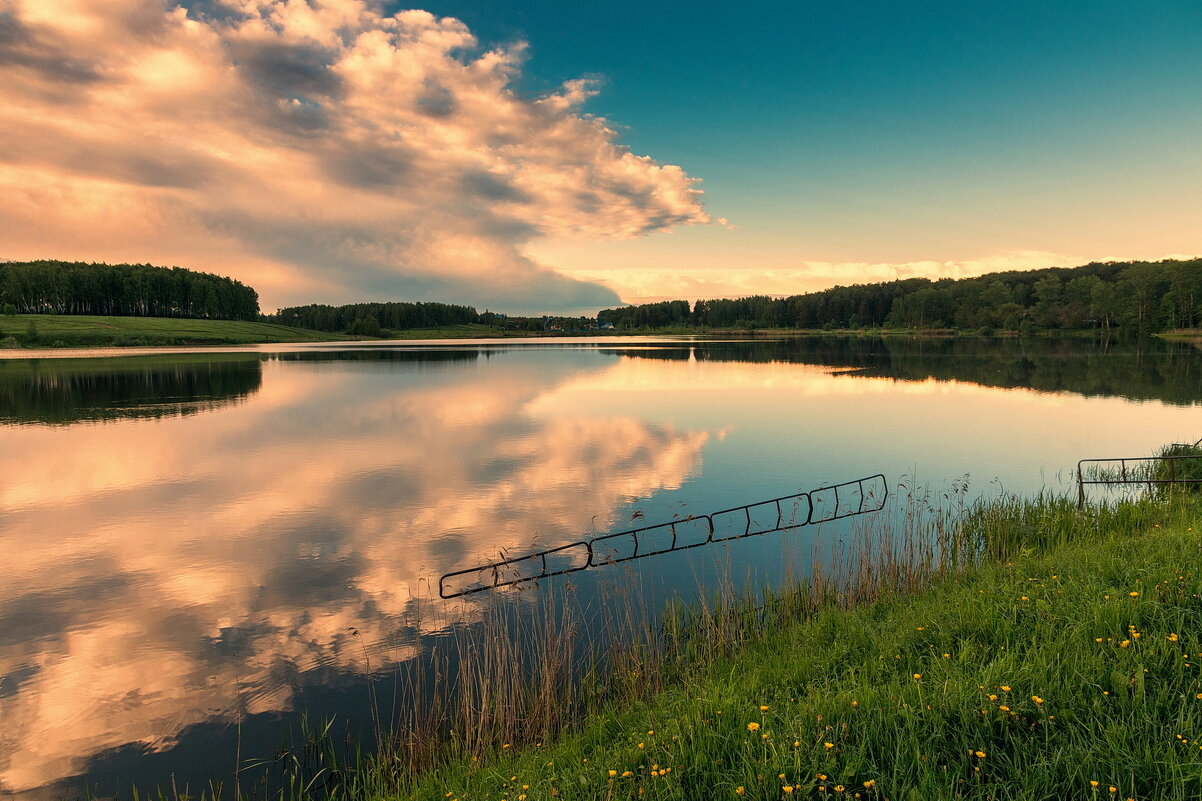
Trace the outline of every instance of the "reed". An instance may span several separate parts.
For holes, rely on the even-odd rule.
[[[940,494],[903,481],[886,512],[818,532],[811,545],[810,571],[773,586],[734,581],[732,569],[694,601],[651,610],[631,571],[623,573],[603,597],[585,602],[572,585],[496,599],[473,625],[453,625],[439,647],[406,667],[398,681],[396,709],[377,712],[376,741],[366,748],[340,737],[329,723],[307,729],[298,747],[253,768],[276,772],[259,790],[298,801],[320,798],[579,798],[840,797],[931,797],[1088,797],[1089,784],[1069,787],[1084,768],[1067,764],[1053,749],[1069,749],[1102,777],[1099,748],[1075,736],[1062,743],[1049,735],[1051,720],[1081,721],[1091,735],[1118,749],[1135,747],[1109,731],[1115,720],[1099,713],[1099,698],[1071,685],[1080,677],[1126,691],[1141,674],[1082,651],[1054,648],[1041,653],[1034,640],[1083,610],[1105,642],[1117,643],[1127,624],[1157,631],[1157,665],[1175,690],[1157,689],[1157,706],[1146,722],[1129,718],[1124,724],[1143,734],[1172,718],[1187,741],[1202,736],[1202,701],[1185,692],[1198,673],[1171,663],[1160,639],[1202,629],[1199,580],[1182,559],[1199,551],[1188,539],[1200,511],[1196,498],[1181,493],[1078,508],[1071,499],[1045,493],[1030,499],[1005,494],[968,504],[966,478]],[[1098,587],[1112,585],[1145,598],[1153,576],[1159,593],[1176,592],[1173,610],[1121,617]],[[1037,781],[1005,784],[1000,753],[1015,767],[1024,759],[1046,760]],[[1200,750],[1149,769],[1158,777],[1192,775],[1197,789]],[[1006,681],[1030,691],[1012,704],[1004,703]],[[1151,539],[1164,526],[1178,532],[1172,542]],[[1127,568],[1147,572],[1134,591]],[[1056,697],[1055,714],[1034,698]],[[217,799],[219,787],[199,795]],[[1123,788],[1140,784],[1131,774]]]

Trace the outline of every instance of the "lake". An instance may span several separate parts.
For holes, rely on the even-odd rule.
[[[180,786],[231,773],[236,760],[269,756],[305,716],[365,720],[372,677],[412,659],[494,592],[442,601],[437,580],[451,572],[605,533],[745,504],[880,473],[893,488],[927,483],[938,493],[964,480],[975,493],[1070,490],[1080,458],[1147,455],[1163,444],[1202,438],[1202,349],[1163,342],[1101,346],[1075,340],[607,338],[297,346],[78,354],[6,352],[0,360],[0,664],[0,791],[36,798],[165,781],[174,774]],[[773,581],[789,569],[805,570],[813,531],[807,528],[631,562],[650,603],[694,595],[716,568]],[[615,579],[617,568],[602,566],[570,576],[586,589]]]

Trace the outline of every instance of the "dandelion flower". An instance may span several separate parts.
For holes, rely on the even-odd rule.
[[[1011,690],[1011,686],[1003,685],[999,688],[1004,692],[1008,692]]]
[[[913,679],[916,680],[920,680],[922,676],[921,675],[920,673],[917,673],[913,674]]]
[[[842,793],[845,789],[843,785],[839,784],[834,787],[835,792],[840,793]]]
[[[791,785],[783,785],[782,788],[783,792],[787,794],[792,794],[794,791],[794,787]]]
[[[1134,598],[1139,596],[1139,592],[1135,591],[1129,592],[1129,596]]]
[[[993,701],[994,701],[998,700],[998,696],[995,694],[989,694],[988,699],[988,700]]]
[[[1095,780],[1090,780],[1090,787],[1095,788],[1099,786],[1099,782]]]
[[[783,780],[786,778],[786,774],[782,773],[778,774],[778,776],[779,779]]]
[[[617,776],[617,771],[613,769],[609,769],[611,770],[608,770],[608,776],[613,777]]]
[[[1010,707],[1005,705],[999,705],[999,710],[1004,712],[1008,712],[1010,711]]]
[[[863,782],[863,786],[867,789],[872,789],[876,784],[875,780],[870,779]]]
[[[754,721],[747,723],[747,729],[752,732],[754,732],[760,729],[760,724]]]
[[[796,740],[793,743],[793,747],[796,748],[800,747],[800,742]],[[1201,697],[1202,697],[1202,696],[1198,696]]]
[[[1170,633],[1166,638],[1171,642],[1178,642],[1179,638],[1176,633]]]
[[[1040,705],[1044,704],[1044,699],[1036,695],[1031,695],[1031,699],[1035,704]]]
[[[735,794],[741,796],[745,794],[745,786],[739,786],[735,788]]]
[[[759,708],[761,712],[769,710],[769,706],[765,705],[761,705]]]
[[[1117,792],[1117,788],[1113,786],[1108,786],[1109,793],[1113,794]]]
[[[982,759],[986,757],[986,753],[982,750],[976,750],[974,753],[977,758],[981,758]]]
[[[828,750],[834,748],[834,744],[830,742],[824,742],[824,748]]]

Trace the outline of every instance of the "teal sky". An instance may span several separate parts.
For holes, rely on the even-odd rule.
[[[673,236],[610,244],[541,243],[548,259],[574,261],[590,277],[640,258],[646,270],[796,270],[814,262],[843,265],[808,269],[822,283],[888,277],[889,267],[857,269],[854,265],[902,265],[895,270],[974,272],[995,265],[1039,267],[1061,259],[1152,258],[1202,252],[1202,204],[1196,191],[1202,172],[1202,7],[1191,0],[975,3],[868,0],[733,5],[630,2],[567,4],[529,0],[427,3],[428,10],[461,18],[486,45],[522,38],[531,47],[523,81],[532,92],[580,75],[601,76],[605,86],[585,109],[614,121],[632,151],[679,165],[702,181],[708,213],[731,221],[736,231],[686,227]],[[754,291],[754,275],[739,287]]]
[[[1195,0],[978,3],[942,0],[822,0],[732,5],[643,2],[568,3],[539,0],[432,0],[416,10],[389,0],[0,0],[0,257],[173,264],[234,276],[258,289],[263,307],[375,300],[434,300],[518,313],[593,312],[623,302],[800,293],[844,284],[912,277],[962,277],[998,270],[1202,254],[1202,4]]]

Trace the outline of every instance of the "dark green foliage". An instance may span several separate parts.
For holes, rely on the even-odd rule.
[[[0,304],[7,313],[162,317],[175,317],[251,321],[259,319],[258,295],[254,290],[233,279],[176,267],[169,268],[144,265],[41,261],[0,263]]]
[[[1092,263],[1081,267],[1002,272],[962,280],[916,278],[883,283],[836,287],[824,291],[782,298],[764,296],[697,301],[690,313],[687,301],[671,301],[606,310],[598,316],[620,329],[689,325],[720,328],[752,328],[849,329],[871,327],[1010,330],[1028,334],[1038,330],[1118,330],[1136,337],[1176,328],[1192,328],[1202,325],[1202,258],[1186,261]]]
[[[1202,439],[1198,443],[1190,444],[1177,443],[1161,448],[1155,455],[1161,459],[1154,463],[1152,478],[1162,481],[1179,481],[1187,483],[1157,486],[1162,495],[1180,491],[1195,493],[1202,493],[1202,483],[1188,483],[1189,482],[1202,482]]]
[[[13,316],[17,314],[17,310],[16,306],[12,303],[5,303],[2,305],[0,305],[0,312],[6,315]]]
[[[281,308],[276,314],[267,318],[269,322],[312,330],[335,332],[345,331],[351,334],[377,336],[381,329],[400,330],[437,327],[447,325],[481,323],[481,315],[472,307],[431,302],[381,302],[352,304],[338,307],[320,304],[298,307]]]
[[[157,357],[127,357],[120,359],[0,360],[0,425],[66,425],[88,421],[185,416],[241,400],[257,392],[261,383],[261,358],[252,354],[207,354],[203,356],[172,356],[169,362]]]

